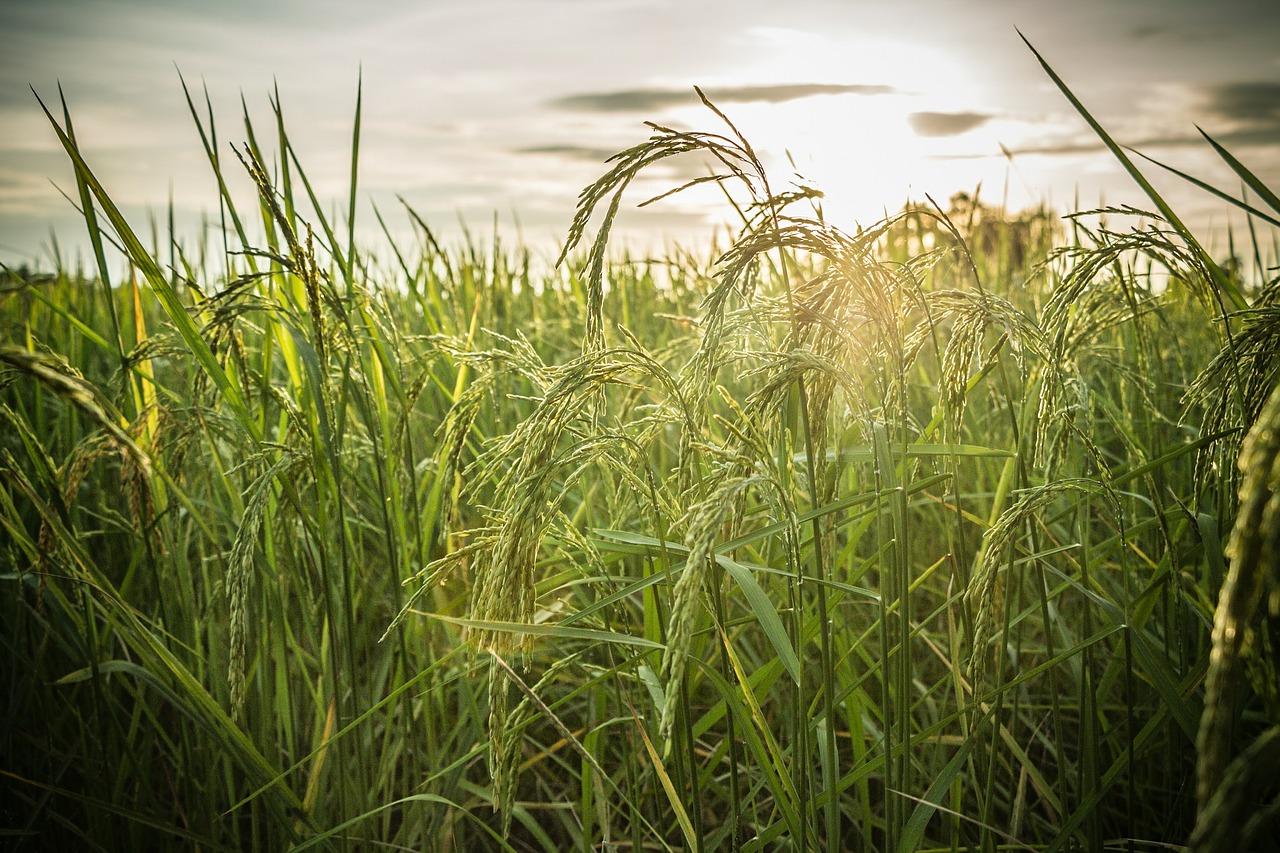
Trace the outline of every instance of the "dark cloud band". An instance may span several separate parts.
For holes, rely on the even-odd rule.
[[[557,156],[562,158],[597,163],[602,163],[618,152],[613,149],[563,144],[528,146],[515,149],[515,153]]]
[[[907,118],[913,130],[920,136],[933,137],[944,137],[958,135],[981,126],[993,118],[990,114],[971,112],[944,113],[940,112],[915,112]]]
[[[656,110],[673,106],[689,106],[697,103],[697,96],[691,89],[640,89],[570,95],[552,100],[549,104],[558,109],[589,112],[639,112]],[[895,87],[882,85],[791,84],[719,88],[704,90],[714,103],[739,103],[752,102],[779,103],[813,96],[850,94],[863,95],[881,95],[899,93]]]
[[[1249,124],[1274,123],[1280,122],[1280,82],[1236,82],[1205,87],[1203,91],[1208,107],[1219,117],[1227,120]]]

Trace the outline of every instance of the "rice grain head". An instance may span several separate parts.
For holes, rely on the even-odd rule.
[[[229,615],[228,629],[229,644],[228,682],[230,690],[230,711],[233,719],[238,719],[243,711],[245,699],[246,660],[249,610],[249,597],[256,555],[258,535],[265,517],[272,491],[272,485],[277,477],[284,476],[301,458],[288,450],[278,455],[274,463],[250,484],[245,493],[245,507],[228,560],[226,587]]]
[[[1206,682],[1205,705],[1198,735],[1197,794],[1201,820],[1209,820],[1210,803],[1221,784],[1230,758],[1231,734],[1236,720],[1235,697],[1241,671],[1242,653],[1253,630],[1249,623],[1264,600],[1270,617],[1280,616],[1280,385],[1272,393],[1258,419],[1243,442],[1238,464],[1242,479],[1239,510],[1225,551],[1231,563],[1220,592],[1212,629],[1212,648]]]
[[[976,613],[968,672],[974,696],[981,696],[984,687],[987,663],[991,660],[987,648],[1000,614],[997,605],[996,584],[999,573],[1005,566],[1009,555],[1024,527],[1057,499],[1066,494],[1110,494],[1101,483],[1089,479],[1075,478],[1055,482],[1030,490],[999,516],[996,522],[984,535],[984,545],[980,559],[964,595]]]

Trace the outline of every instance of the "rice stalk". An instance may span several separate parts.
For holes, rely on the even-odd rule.
[[[684,677],[707,581],[713,561],[715,547],[725,527],[741,509],[741,499],[747,490],[764,485],[765,479],[759,474],[727,474],[719,478],[716,487],[707,498],[691,507],[683,524],[687,529],[686,544],[689,550],[684,569],[675,583],[668,623],[667,644],[662,663],[662,673],[665,684],[665,702],[661,711],[659,730],[664,739],[670,739],[681,703],[680,685]]]
[[[1280,774],[1280,726],[1272,726],[1252,742],[1224,767],[1221,776],[1209,792],[1209,799],[1201,805],[1189,844],[1190,853],[1230,853],[1270,849],[1276,839],[1276,825],[1280,817],[1280,803],[1277,799],[1275,781]]]
[[[964,596],[975,613],[973,635],[967,672],[975,698],[983,695],[986,669],[990,656],[987,648],[997,619],[1000,615],[997,605],[996,582],[1002,567],[1010,562],[1013,547],[1029,522],[1034,522],[1041,512],[1064,495],[1109,494],[1103,485],[1091,479],[1073,478],[1054,482],[1030,490],[1004,511],[984,535],[982,552]]]
[[[1013,306],[1008,300],[991,293],[954,290],[932,291],[925,297],[930,310],[928,323],[922,323],[917,333],[922,341],[928,329],[951,318],[951,330],[942,354],[940,398],[936,408],[944,414],[944,435],[948,441],[960,442],[965,405],[969,390],[968,381],[976,366],[979,371],[983,368],[981,348],[989,329],[998,329],[1019,359],[1034,354],[1049,363],[1054,363],[1038,326]]]
[[[312,342],[321,365],[328,362],[326,350],[328,339],[324,313],[321,309],[322,299],[322,275],[315,256],[313,236],[308,224],[305,242],[300,241],[295,231],[292,220],[281,207],[276,192],[256,154],[247,145],[244,150],[233,149],[254,182],[263,205],[268,209],[284,235],[289,254],[273,258],[303,283],[307,307],[312,327]],[[336,299],[328,298],[328,305],[343,315]]]
[[[489,740],[488,760],[489,772],[493,784],[494,806],[499,812],[501,831],[504,836],[509,832],[512,808],[514,804],[519,754],[518,750],[519,740],[512,738],[512,729],[508,724],[510,713],[508,694],[509,682],[505,672],[494,662],[490,663],[488,678],[488,693],[489,707],[487,725]]]
[[[1273,391],[1258,419],[1243,442],[1238,465],[1242,478],[1239,495],[1240,506],[1226,550],[1231,565],[1220,591],[1212,629],[1212,651],[1205,686],[1205,705],[1197,740],[1197,800],[1199,805],[1197,834],[1209,833],[1208,825],[1220,819],[1213,810],[1236,808],[1234,803],[1216,800],[1230,761],[1233,728],[1237,725],[1236,694],[1247,648],[1262,646],[1259,627],[1251,623],[1263,602],[1270,620],[1280,614],[1280,388]]]
[[[519,775],[521,747],[527,725],[536,718],[537,709],[529,694],[523,695],[513,709],[509,708],[509,679],[504,668],[491,660],[489,678],[490,715],[488,725],[490,736],[489,764],[494,794],[494,809],[499,812],[500,833],[505,837],[509,834]],[[577,655],[567,655],[553,662],[529,691],[534,696],[539,695],[572,665],[578,663]]]
[[[240,718],[244,708],[249,624],[249,599],[257,553],[257,541],[273,493],[272,487],[278,477],[283,477],[301,458],[285,448],[265,471],[253,480],[245,492],[245,507],[227,563],[226,584],[228,608],[228,630],[229,652],[228,675],[230,713],[233,720]]]
[[[534,570],[540,546],[558,505],[557,491],[567,488],[592,462],[618,454],[613,467],[625,467],[629,451],[617,452],[622,442],[606,433],[592,433],[596,415],[589,404],[608,386],[630,383],[627,375],[637,371],[672,389],[679,387],[661,366],[642,354],[626,350],[609,350],[585,355],[553,371],[554,380],[531,415],[472,465],[504,469],[494,485],[501,502],[494,513],[496,533],[491,548],[482,556],[472,594],[472,620],[529,623],[535,612]],[[532,649],[532,637],[479,629],[468,632],[474,644],[498,654]],[[570,434],[578,441],[567,453],[557,449]]]
[[[16,347],[5,345],[0,347],[0,363],[10,370],[33,379],[67,402],[93,424],[106,432],[112,442],[131,458],[141,471],[149,474],[151,466],[148,456],[121,425],[123,419],[108,400],[103,397],[97,388],[76,374],[63,360]]]
[[[1184,397],[1184,406],[1204,408],[1206,433],[1217,433],[1258,423],[1280,372],[1280,279],[1273,279],[1263,287],[1250,307],[1233,315],[1239,321],[1234,348],[1220,350],[1203,368],[1191,384]],[[1205,448],[1198,458],[1198,481],[1208,482],[1210,475],[1209,466],[1216,450],[1219,458],[1233,458],[1242,446],[1226,440],[1216,448]]]
[[[607,197],[609,204],[587,257],[588,285],[586,304],[586,326],[582,352],[587,353],[604,347],[603,303],[604,299],[604,276],[610,230],[619,210],[623,193],[637,175],[651,165],[669,157],[695,152],[702,152],[717,161],[725,170],[689,182],[650,201],[656,201],[695,185],[736,179],[753,190],[763,178],[762,168],[752,152],[735,139],[721,134],[679,131],[647,122],[653,133],[649,140],[618,153],[608,160],[614,164],[608,173],[580,192],[576,212],[557,263],[562,263],[583,239],[593,213]],[[701,90],[696,91],[708,108],[714,109]]]

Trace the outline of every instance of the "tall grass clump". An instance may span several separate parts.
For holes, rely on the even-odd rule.
[[[344,221],[327,216],[291,143],[278,93],[266,132],[248,118],[229,158],[206,100],[187,98],[217,188],[219,237],[193,246],[172,232],[145,244],[83,158],[67,108],[48,118],[74,166],[93,269],[6,276],[0,294],[0,560],[3,564],[5,832],[15,848],[368,849],[960,850],[1263,849],[1274,839],[1277,381],[1276,279],[1215,260],[1046,64],[1046,70],[1149,194],[1155,211],[1118,207],[1067,216],[992,208],[974,194],[905,209],[865,228],[827,221],[815,187],[780,183],[729,117],[703,96],[710,130],[655,126],[584,191],[557,264],[499,242],[445,247],[406,204],[417,239],[396,243],[381,210],[382,254],[355,243],[360,113],[358,95]],[[656,198],[714,182],[740,225],[724,251],[636,261],[613,246],[613,223],[636,179],[668,157],[700,157],[707,174]],[[1240,201],[1256,222],[1273,223],[1280,204],[1242,163],[1213,144],[1260,202]]]

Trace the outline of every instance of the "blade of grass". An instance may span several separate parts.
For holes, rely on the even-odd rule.
[[[1193,251],[1199,256],[1218,289],[1230,302],[1237,311],[1247,307],[1248,303],[1237,285],[1212,258],[1172,208],[1149,182],[1123,150],[1084,106],[1025,36],[1018,30],[1021,38],[1034,55],[1046,73],[1075,109],[1085,120],[1127,172],[1155,204],[1160,213],[1174,228]]]
[[[772,602],[747,568],[724,556],[717,556],[716,561],[730,576],[742,591],[780,661],[795,683],[800,684],[800,665],[795,651],[788,637],[786,629]]]
[[[76,145],[56,120],[37,93],[37,100],[81,178],[101,207],[124,246],[131,261],[140,269],[183,341],[230,406],[233,414],[248,435],[256,441],[262,440],[234,373],[227,373],[219,364],[175,291],[91,170]]]

